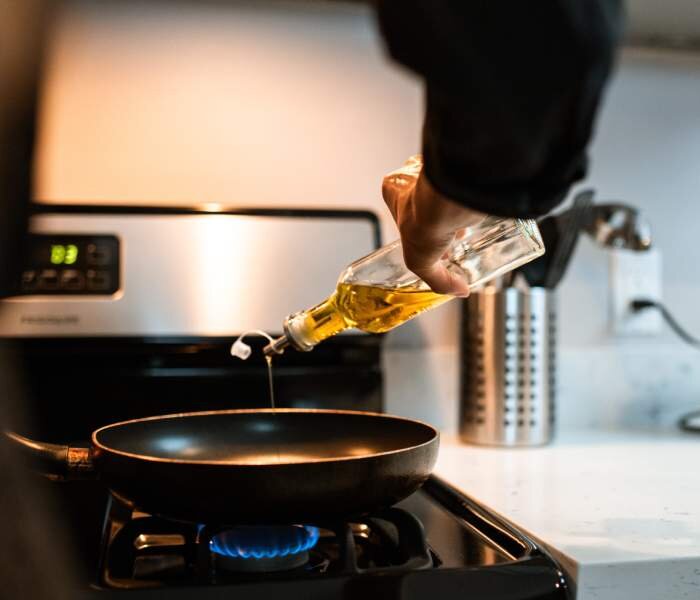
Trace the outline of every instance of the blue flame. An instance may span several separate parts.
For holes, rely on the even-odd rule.
[[[210,543],[211,550],[220,555],[237,558],[253,558],[257,559],[283,557],[304,552],[314,547],[319,540],[319,529],[311,526],[292,526],[253,527],[243,526],[225,531],[213,537]]]

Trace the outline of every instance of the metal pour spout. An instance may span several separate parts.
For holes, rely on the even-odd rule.
[[[283,354],[284,350],[292,344],[286,333],[272,341],[267,345],[263,348],[263,352],[266,357],[270,356],[279,355]]]

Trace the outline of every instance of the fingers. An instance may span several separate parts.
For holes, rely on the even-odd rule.
[[[416,185],[422,170],[422,158],[418,155],[410,157],[401,167],[383,177],[382,190],[383,198],[393,217],[397,225],[402,218],[401,213],[401,208],[405,206]]]
[[[432,290],[438,293],[465,297],[469,295],[469,287],[462,277],[449,271],[441,260],[452,241],[453,235],[440,239],[430,238],[430,232],[414,235],[402,233],[402,241],[404,260],[407,267],[429,285]]]
[[[466,217],[473,219],[472,212],[439,196],[425,179],[400,170],[384,178],[382,189],[384,200],[398,226],[402,241],[404,260],[407,267],[422,279],[436,292],[465,297],[469,292],[468,285],[460,276],[452,273],[440,261],[444,258],[457,232],[464,236],[462,229],[467,222]]]
[[[398,204],[400,195],[406,193],[399,189],[390,181],[388,177],[385,177],[382,186],[382,194],[384,201],[394,220],[398,224]]]
[[[422,280],[426,282],[435,293],[444,294],[466,298],[470,292],[468,285],[461,276],[456,275],[451,272],[442,264],[436,263],[429,269],[420,273],[416,272]]]

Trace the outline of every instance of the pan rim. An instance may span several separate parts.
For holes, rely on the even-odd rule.
[[[226,466],[241,468],[276,468],[309,464],[338,462],[339,463],[376,458],[415,450],[431,444],[439,443],[440,433],[438,429],[427,423],[416,419],[383,413],[337,409],[271,408],[262,408],[258,409],[231,409],[174,413],[126,420],[108,424],[97,429],[91,434],[91,442],[94,447],[109,453],[146,462],[184,464],[193,465]],[[397,449],[356,456],[345,456],[325,458],[311,458],[297,461],[260,463],[245,463],[226,460],[203,460],[180,458],[167,458],[129,452],[112,448],[101,442],[97,439],[99,434],[107,430],[114,429],[131,423],[173,419],[177,418],[216,415],[239,414],[246,413],[274,413],[341,414],[359,416],[379,417],[394,421],[403,421],[424,427],[432,434],[431,438],[422,443]]]

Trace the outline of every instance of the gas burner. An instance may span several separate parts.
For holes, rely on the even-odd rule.
[[[556,565],[523,536],[441,482],[428,480],[422,489],[396,506],[365,515],[355,515],[346,521],[306,521],[304,525],[262,527],[239,524],[199,524],[175,521],[135,510],[115,497],[110,500],[104,527],[97,588],[106,598],[123,597],[121,591],[135,591],[134,597],[147,600],[171,597],[258,599],[283,596],[289,599],[314,598],[319,600],[345,598],[402,597],[406,594],[417,597],[461,598],[467,589],[472,597],[517,600],[525,597],[558,600],[567,599],[566,583]],[[118,590],[117,596],[108,595],[113,590]]]
[[[416,517],[404,510],[392,508],[351,521],[308,525],[237,526],[224,527],[173,521],[134,511],[113,497],[105,530],[107,534],[101,570],[101,581],[109,588],[132,588],[190,583],[222,585],[243,581],[270,580],[303,580],[327,575],[344,576],[378,572],[431,569],[440,564],[429,549],[421,523]]]
[[[241,526],[226,530],[213,536],[209,543],[210,549],[214,556],[215,564],[223,570],[241,572],[273,572],[291,570],[305,565],[309,560],[309,550],[315,546],[319,538],[319,529],[311,526],[290,525],[288,526]]]

